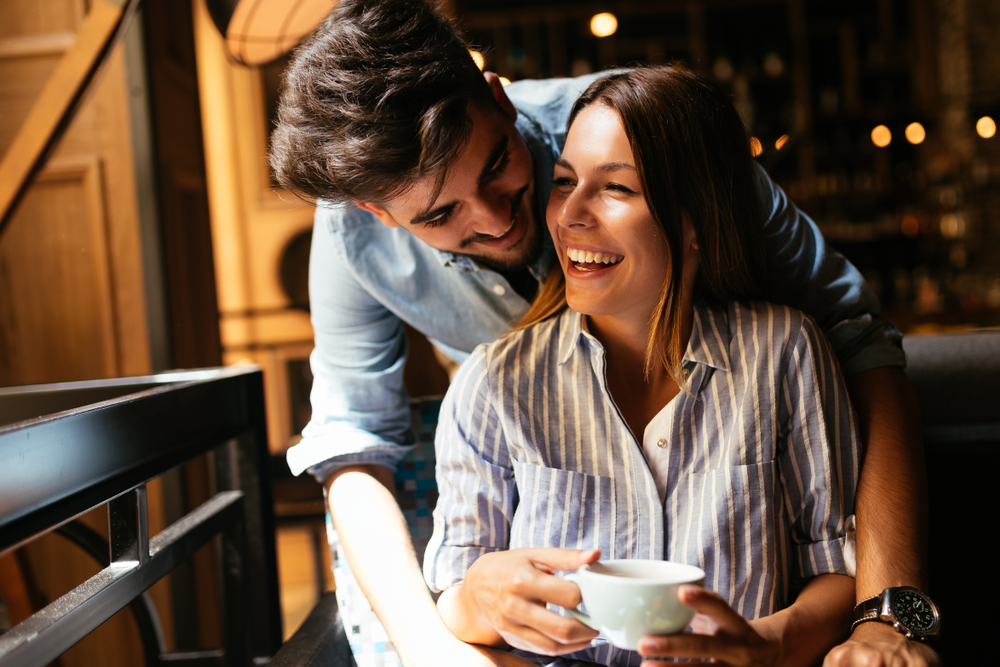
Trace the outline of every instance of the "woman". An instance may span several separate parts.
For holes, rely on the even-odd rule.
[[[749,301],[764,288],[763,219],[748,136],[731,103],[708,82],[686,70],[664,67],[612,74],[595,82],[574,105],[564,150],[557,163],[547,219],[561,265],[516,333],[480,349],[460,368],[442,408],[437,440],[439,499],[424,571],[431,588],[443,591],[438,608],[454,634],[471,643],[512,646],[532,654],[564,655],[552,664],[638,665],[642,657],[594,639],[594,631],[543,606],[575,607],[581,601],[576,586],[552,575],[598,558],[658,558],[698,565],[706,571],[706,589],[686,585],[678,595],[698,611],[693,634],[643,640],[642,655],[722,660],[728,664],[809,665],[830,648],[847,628],[855,594],[844,556],[844,523],[852,511],[858,464],[858,434],[837,364],[818,328],[807,316],[784,307]]]

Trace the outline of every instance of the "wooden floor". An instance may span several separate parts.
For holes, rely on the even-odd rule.
[[[318,521],[310,524],[290,526],[282,526],[277,529],[277,553],[284,640],[297,630],[318,600],[321,592],[334,590],[330,553],[327,543],[324,525]]]

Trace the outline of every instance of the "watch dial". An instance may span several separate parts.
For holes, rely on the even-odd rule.
[[[893,615],[902,625],[915,632],[927,632],[935,626],[935,615],[929,600],[921,594],[913,591],[904,591],[896,594],[893,598],[891,603]]]

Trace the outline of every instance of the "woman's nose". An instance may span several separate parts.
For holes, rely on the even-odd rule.
[[[594,223],[594,217],[590,208],[584,192],[577,188],[572,191],[562,200],[557,208],[556,215],[556,221],[559,225],[565,227],[588,226]]]

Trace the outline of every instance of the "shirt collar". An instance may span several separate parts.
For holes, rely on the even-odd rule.
[[[694,307],[694,319],[691,336],[683,361],[703,364],[717,369],[730,371],[729,345],[731,337],[726,309],[701,302]],[[592,349],[602,349],[600,342],[584,329],[583,315],[567,307],[560,316],[563,321],[563,331],[559,345],[558,363],[561,365],[568,361],[580,346],[581,339]]]
[[[691,362],[703,364],[721,370],[730,371],[729,349],[731,336],[728,324],[728,318],[725,306],[715,306],[703,301],[695,305],[692,332],[688,347],[683,359],[684,363]]]

